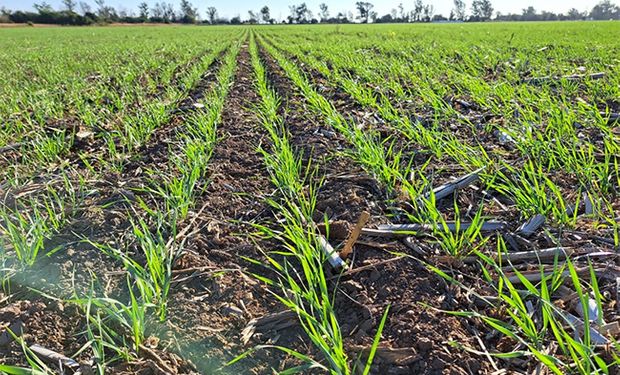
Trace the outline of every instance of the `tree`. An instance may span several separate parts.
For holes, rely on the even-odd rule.
[[[412,16],[414,22],[418,22],[421,20],[421,16],[424,8],[424,4],[423,4],[422,0],[416,0],[414,6],[413,14],[413,18]]]
[[[472,15],[474,19],[479,20],[488,20],[492,17],[493,13],[493,8],[490,0],[474,0],[472,4]]]
[[[127,9],[123,7],[119,7],[117,14],[120,19],[125,19],[129,17],[130,15],[130,14]]]
[[[534,7],[533,6],[529,6],[528,8],[522,10],[522,20],[525,21],[534,21],[538,19],[538,16],[536,11]]]
[[[150,13],[151,13],[151,18],[150,16],[151,21],[158,22],[164,21],[163,20],[163,10],[160,5],[160,3],[155,3]]]
[[[608,0],[604,0],[594,6],[590,13],[590,17],[595,20],[603,20],[616,19],[620,19],[620,8],[614,4],[613,4]]]
[[[11,17],[11,11],[5,7],[1,5],[0,10],[0,23],[7,23],[11,22],[10,15]]]
[[[162,2],[164,22],[168,23],[174,21],[176,17],[173,6],[171,3],[164,3]]]
[[[572,8],[568,11],[567,16],[569,20],[578,20],[583,18],[583,16],[581,12],[575,8]]]
[[[371,15],[371,11],[374,6],[374,5],[369,2],[363,2],[359,1],[357,2],[356,3],[356,7],[359,13],[359,18],[361,19],[363,23],[368,23],[369,19]]]
[[[346,14],[342,12],[338,12],[335,19],[336,19],[338,23],[349,23],[349,19]]]
[[[98,6],[97,13],[100,18],[107,21],[117,20],[118,18],[116,11],[114,8],[105,4],[105,0],[95,0],[95,4]]]
[[[290,9],[291,14],[288,18],[290,23],[294,22],[297,23],[307,23],[311,17],[311,13],[307,6],[305,2],[301,4],[289,6],[289,11]]]
[[[423,10],[424,14],[424,21],[426,22],[430,22],[432,18],[434,11],[434,6],[431,4],[427,4],[429,5],[425,5]]]
[[[92,8],[89,3],[84,2],[80,2],[79,4],[82,14],[85,15],[88,13],[92,13]]]
[[[543,11],[541,14],[541,20],[546,21],[554,21],[559,19],[558,15],[552,12],[547,11]]]
[[[405,16],[404,7],[402,3],[399,3],[398,7],[398,17],[399,17],[401,22],[403,22],[405,20]]]
[[[207,16],[210,24],[215,24],[217,17],[217,9],[214,7],[212,6],[207,8]]]
[[[247,21],[251,24],[255,24],[258,23],[258,19],[259,19],[258,15],[254,11],[250,10],[248,12],[249,20]]]
[[[329,12],[328,7],[325,3],[321,3],[319,6],[320,12],[319,11],[319,16],[321,20],[321,22],[323,22],[329,19]]]
[[[372,22],[379,23],[390,23],[394,21],[394,16],[393,18],[392,14],[387,14],[383,16],[378,18]],[[393,10],[396,11],[396,9]]]
[[[264,6],[260,11],[261,17],[264,23],[270,23],[271,19],[270,14],[270,10],[268,6]]]
[[[63,4],[68,12],[74,12],[75,8],[76,8],[77,4],[75,0],[63,0]]]
[[[454,0],[454,19],[463,21],[465,20],[466,12],[466,5],[464,1],[462,0]]]
[[[195,23],[197,20],[198,14],[198,10],[195,8],[193,6],[188,0],[181,0],[180,6],[181,10],[181,22],[186,23]]]
[[[152,16],[151,19],[155,22],[162,22],[167,23],[171,22],[175,20],[175,13],[172,4],[166,3],[162,1],[162,2],[155,3],[154,7],[153,7],[151,12]]]
[[[287,15],[288,23],[291,24],[295,22],[296,15],[296,11],[297,7],[294,5],[289,5],[289,6],[290,15],[288,17]]]
[[[104,12],[105,14],[106,9],[105,0],[95,0],[95,3],[98,7],[98,14],[101,16]]]
[[[33,6],[37,11],[40,14],[45,13],[49,13],[53,12],[51,5],[44,1],[40,3],[35,3]]]
[[[147,3],[145,2],[141,2],[138,7],[139,11],[140,18],[144,21],[145,21],[148,19],[149,13],[149,7]]]
[[[297,12],[297,18],[299,23],[307,23],[312,17],[312,13],[304,2],[298,7]]]

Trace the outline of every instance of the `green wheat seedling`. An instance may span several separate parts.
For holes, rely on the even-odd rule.
[[[129,301],[126,303],[110,297],[94,297],[92,290],[89,296],[80,298],[76,297],[69,301],[76,304],[87,311],[87,329],[86,333],[90,340],[87,345],[91,347],[95,355],[102,361],[99,371],[106,366],[105,352],[111,350],[120,359],[128,360],[132,359],[132,354],[123,348],[130,348],[137,353],[146,336],[147,328],[151,321],[152,310],[160,310],[157,306],[145,299],[150,292],[134,286],[134,281],[129,274],[127,278],[128,297]],[[118,359],[112,358],[108,362]],[[134,288],[139,289],[135,293]]]
[[[152,135],[153,131],[168,119],[169,115],[164,104],[155,102],[146,105],[142,112],[128,117],[124,119],[123,124],[122,131],[117,134],[121,146],[125,153],[132,153],[136,151],[149,140]]]
[[[403,175],[405,170],[408,170],[411,165],[411,161],[404,166],[402,162],[403,154],[395,148],[395,144],[388,139],[382,142],[373,134],[362,130],[357,127],[349,127],[344,130],[348,133],[344,136],[357,146],[352,150],[344,152],[365,167],[368,172],[387,189],[389,195],[394,195],[400,182],[406,181]]]
[[[276,239],[284,248],[266,256],[270,270],[279,276],[275,280],[256,274],[254,276],[268,285],[278,289],[282,293],[273,293],[274,297],[297,314],[302,327],[314,345],[319,350],[326,365],[306,356],[296,356],[308,364],[304,367],[292,369],[293,373],[312,367],[320,367],[332,374],[352,374],[348,357],[346,353],[340,328],[334,309],[333,296],[329,289],[329,284],[324,272],[324,267],[327,261],[316,233],[308,230],[307,222],[309,218],[302,213],[303,207],[313,207],[310,202],[298,206],[291,202],[282,204],[271,202],[283,216],[282,232],[256,225],[261,235]],[[373,353],[377,347],[387,314],[386,310],[373,344]],[[363,372],[368,373],[372,362],[372,355]],[[259,261],[249,260],[260,265]],[[291,355],[290,349],[285,351]]]
[[[495,180],[489,185],[494,189],[512,199],[522,213],[529,215],[542,214],[551,216],[559,223],[567,225],[573,225],[576,219],[577,210],[567,210],[568,205],[559,186],[550,179],[544,172],[541,166],[530,160],[519,170],[511,166],[505,166],[505,171],[499,171]],[[577,194],[576,208],[578,206],[580,194]]]
[[[202,193],[206,187],[204,181],[206,177],[208,164],[211,158],[216,141],[216,131],[230,83],[234,74],[235,58],[239,47],[231,49],[218,75],[218,85],[211,90],[205,99],[207,106],[204,110],[189,116],[182,130],[177,132],[178,142],[169,151],[171,156],[166,170],[156,170],[150,171],[150,187],[144,190],[163,199],[165,212],[170,213],[172,220],[182,220],[186,218],[193,207],[196,197]]]
[[[161,320],[165,320],[169,292],[172,279],[172,268],[175,261],[181,253],[182,247],[179,248],[165,241],[162,231],[162,227],[163,223],[158,223],[155,233],[152,233],[147,223],[143,220],[139,218],[137,222],[132,220],[131,225],[139,247],[145,258],[146,263],[144,266],[126,257],[123,261],[127,270],[133,275],[136,281],[136,285],[142,297],[158,306],[159,314]],[[174,238],[176,231],[174,226],[171,231],[171,237]]]
[[[507,359],[515,357],[530,356],[536,359],[554,373],[559,375],[567,372],[582,374],[601,373],[608,374],[612,363],[605,362],[590,338],[589,297],[583,285],[584,281],[579,277],[573,264],[570,260],[560,266],[556,257],[554,267],[550,273],[546,273],[541,265],[541,281],[536,284],[530,282],[523,273],[513,267],[512,271],[526,290],[518,289],[501,267],[502,254],[507,253],[503,239],[499,236],[497,246],[497,258],[492,258],[476,251],[481,260],[484,277],[497,294],[499,301],[494,307],[497,311],[503,311],[505,315],[504,320],[477,312],[453,311],[446,312],[452,315],[479,319],[491,328],[514,341],[519,349],[506,353],[491,352],[493,356]],[[581,304],[584,327],[575,326],[574,321],[568,318],[565,313],[554,304],[552,298],[555,291],[568,280],[576,291]],[[591,283],[588,288],[592,290],[599,310],[597,316],[602,317],[601,304],[602,298],[593,268],[590,266]],[[451,277],[435,268],[429,267],[447,280],[454,281]],[[558,352],[547,350],[552,343],[556,345]],[[492,270],[493,274],[486,269],[485,264]]]
[[[99,375],[104,375],[108,365],[120,359],[130,360],[131,356],[122,348],[115,343],[115,338],[119,335],[106,326],[104,313],[105,309],[96,309],[93,296],[89,294],[89,297],[80,301],[74,300],[83,310],[86,317],[86,329],[84,333],[87,341],[75,354],[76,357],[89,348],[93,354],[95,366]],[[108,358],[107,353],[110,352],[115,353],[115,356]]]
[[[294,213],[288,211],[289,207],[278,207],[283,214],[285,221],[282,234],[278,234],[266,228],[262,228],[264,236],[272,236],[283,244],[285,250],[279,251],[276,255],[285,255],[284,260],[280,260],[273,256],[266,254],[269,266],[280,276],[275,281],[259,275],[254,276],[274,287],[280,289],[282,295],[274,293],[274,297],[290,309],[298,314],[302,327],[327,362],[327,367],[336,373],[348,373],[348,359],[343,346],[343,338],[334,311],[333,302],[323,270],[326,260],[313,233],[307,231],[305,226],[299,222],[299,217]],[[301,273],[297,274],[296,267],[285,257],[290,257],[300,264]]]
[[[207,185],[203,185],[200,189],[200,183],[206,175],[207,166],[212,153],[212,146],[200,140],[192,140],[187,138],[181,148],[182,155],[173,154],[171,161],[172,167],[169,172],[151,171],[151,188],[145,190],[162,198],[164,202],[164,210],[174,219],[184,220],[188,215],[189,211],[193,207],[195,199],[204,189]]]
[[[56,232],[53,228],[47,221],[43,213],[37,208],[33,209],[32,213],[15,211],[2,207],[0,210],[0,218],[2,221],[0,227],[6,240],[10,246],[18,261],[25,266],[32,266],[36,261],[40,253],[45,249],[45,241],[53,236]]]
[[[103,156],[96,156],[96,160],[100,166],[99,170],[105,171],[109,171],[118,173],[122,173],[124,167],[127,162],[127,158],[119,148],[116,143],[117,133],[113,132],[106,132],[103,137],[104,137],[106,149]],[[81,160],[87,160],[88,155],[84,155]],[[90,162],[91,167],[91,171],[95,171]]]
[[[121,249],[107,245],[90,242],[94,246],[120,261],[132,278],[133,284],[130,290],[132,300],[139,299],[147,303],[151,303],[157,307],[157,314],[162,321],[166,318],[168,296],[172,280],[172,268],[175,261],[182,252],[183,243],[178,244],[165,238],[167,233],[173,240],[176,235],[176,220],[171,221],[163,214],[155,212],[158,217],[155,230],[151,230],[147,221],[140,217],[130,217],[131,230],[138,253],[134,255]],[[143,262],[136,260],[137,256],[145,258]],[[137,298],[135,294],[134,287],[137,292]]]
[[[11,281],[14,276],[18,274],[19,270],[13,263],[7,249],[5,249],[3,244],[0,244],[0,286],[5,293],[6,294],[10,294],[11,286]]]
[[[46,365],[44,361],[31,351],[28,345],[22,337],[18,337],[15,333],[9,331],[13,338],[20,346],[26,360],[29,366],[28,368],[0,364],[0,371],[9,375],[45,375],[55,373],[52,369]]]
[[[60,157],[67,153],[71,146],[72,142],[72,136],[67,139],[66,132],[62,131],[63,132],[55,132],[51,135],[39,135],[23,150],[24,160],[24,164],[28,164],[35,168],[40,168],[60,161]]]
[[[407,213],[407,216],[411,222],[431,225],[433,229],[431,235],[434,239],[434,243],[445,253],[455,257],[463,257],[475,252],[484,247],[489,238],[482,235],[482,228],[484,224],[484,220],[482,214],[482,206],[476,211],[475,215],[471,218],[470,225],[465,229],[461,231],[461,213],[455,198],[453,206],[454,210],[454,230],[450,229],[447,221],[444,216],[438,208],[434,193],[432,191],[428,198],[417,199],[416,203],[415,215]]]
[[[489,158],[482,147],[473,147],[458,140],[438,127],[428,129],[417,121],[411,121],[406,114],[395,108],[392,101],[383,93],[379,93],[378,98],[374,92],[349,73],[342,73],[336,68],[340,63],[332,64],[332,69],[327,68],[322,58],[315,57],[308,51],[301,52],[301,49],[290,44],[285,47],[280,45],[279,49],[291,53],[296,57],[318,70],[339,86],[361,105],[377,112],[395,131],[404,136],[409,140],[430,149],[438,157],[447,154],[451,155],[456,161],[468,169],[481,167],[489,164]],[[421,97],[432,98],[432,107],[440,114],[433,120],[437,122],[443,118],[456,115],[454,109],[445,103],[441,97],[430,89]],[[388,78],[387,84],[394,92],[401,93],[396,97],[406,99],[407,95],[399,83],[393,81]],[[336,59],[335,54],[329,57]],[[357,71],[360,66],[353,68]],[[472,124],[465,122],[469,127]]]
[[[135,353],[132,353],[132,347],[135,351],[144,337],[146,316],[147,310],[156,306],[136,300],[130,292],[130,301],[127,305],[108,297],[96,297],[95,287],[96,277],[92,272],[90,288],[85,296],[80,296],[76,290],[75,279],[72,277],[73,287],[73,293],[72,297],[62,302],[75,305],[84,316],[85,320],[85,329],[80,334],[87,340],[73,356],[77,357],[89,349],[92,353],[95,365],[99,374],[104,374],[108,365],[118,361],[130,361],[135,359]],[[131,286],[130,279],[127,285]]]
[[[130,303],[126,305],[121,302],[105,299],[106,304],[102,305],[110,313],[115,312],[117,319],[132,332],[134,345],[138,348],[144,336],[145,322],[148,316],[148,306],[155,306],[157,315],[161,321],[165,320],[172,277],[173,264],[181,253],[184,245],[184,240],[179,243],[176,239],[177,220],[181,217],[186,217],[195,197],[195,188],[199,179],[204,176],[207,162],[211,155],[215,132],[214,127],[215,113],[219,114],[219,109],[206,120],[194,116],[189,124],[193,129],[183,139],[182,156],[174,156],[172,160],[181,177],[171,177],[154,191],[164,198],[164,210],[152,209],[143,201],[139,200],[138,205],[154,222],[154,230],[150,225],[150,221],[141,217],[136,211],[130,216],[131,232],[137,253],[133,254],[129,251],[108,245],[95,243],[87,239],[92,245],[120,261],[129,274],[128,284]],[[232,77],[232,69],[228,68],[223,83]],[[236,54],[227,56],[228,63],[233,64]],[[207,131],[198,137],[200,129]],[[227,88],[217,93],[226,94]]]
[[[269,268],[279,277],[272,279],[254,273],[256,278],[275,288],[279,289],[282,293],[273,293],[274,297],[297,314],[302,327],[322,356],[325,364],[288,348],[273,346],[260,346],[254,349],[273,348],[280,350],[302,361],[303,365],[287,370],[288,373],[302,372],[313,368],[318,368],[333,374],[351,374],[348,357],[345,352],[342,334],[334,311],[333,298],[324,271],[327,260],[315,228],[310,225],[316,202],[317,187],[321,184],[315,182],[315,171],[309,164],[304,169],[300,157],[296,156],[289,143],[286,130],[277,114],[278,99],[274,91],[268,88],[265,72],[259,59],[252,35],[250,51],[257,78],[257,87],[262,99],[260,115],[264,126],[272,137],[272,144],[269,151],[261,150],[273,183],[282,193],[282,200],[269,199],[268,203],[283,216],[280,222],[282,229],[277,231],[265,226],[254,224],[261,236],[273,238],[281,244],[284,249],[265,254]],[[368,374],[387,315],[386,309],[363,374]],[[248,352],[234,359],[231,364],[244,357]],[[256,260],[247,259],[257,265],[263,263]]]
[[[5,251],[9,248],[16,258],[19,264],[25,267],[32,267],[43,252],[48,256],[61,249],[62,244],[51,249],[47,248],[47,241],[53,238],[61,229],[67,225],[74,214],[77,206],[78,194],[69,180],[65,179],[65,186],[71,189],[67,196],[61,196],[57,190],[52,187],[48,188],[46,193],[37,199],[31,198],[25,202],[20,201],[16,202],[16,207],[10,207],[5,204],[0,207],[0,229],[5,241]]]
[[[360,128],[348,122],[334,107],[329,101],[315,90],[304,75],[295,65],[288,60],[277,50],[267,43],[263,43],[264,47],[271,53],[295,85],[299,88],[314,110],[324,116],[328,124],[343,135],[352,146],[351,150],[346,153],[393,192],[398,181],[406,180],[401,174],[401,153],[395,150],[388,140],[385,145],[379,141],[374,131]]]

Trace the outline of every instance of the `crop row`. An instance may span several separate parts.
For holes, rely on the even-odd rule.
[[[160,358],[152,348],[152,339],[168,329],[183,292],[196,293],[203,286],[176,288],[179,272],[200,268],[210,271],[182,279],[207,283],[219,278],[239,283],[249,276],[266,287],[260,294],[280,303],[264,309],[287,310],[297,326],[312,345],[275,345],[277,339],[250,337],[256,344],[251,350],[236,344],[231,358],[220,359],[217,371],[233,368],[273,348],[293,359],[292,373],[313,370],[335,374],[370,373],[391,362],[374,360],[403,340],[400,311],[391,306],[409,304],[433,316],[456,317],[483,334],[476,341],[447,340],[429,345],[487,358],[487,368],[538,371],[543,366],[553,373],[612,373],[619,360],[613,325],[617,320],[615,253],[620,245],[617,113],[620,109],[615,51],[605,31],[615,24],[557,26],[534,39],[521,37],[519,26],[495,29],[491,39],[482,25],[450,25],[430,35],[422,32],[428,27],[381,26],[371,30],[365,27],[222,29],[171,28],[157,38],[151,31],[104,30],[55,32],[67,42],[63,48],[41,35],[17,31],[0,57],[0,115],[8,119],[0,132],[1,155],[0,254],[4,291],[72,305],[80,321],[79,347],[71,357],[90,360],[101,375],[121,362],[134,363],[147,356],[157,372],[176,372],[174,357]],[[79,249],[77,255],[100,260],[100,273],[78,265],[71,274],[41,283],[40,274],[71,249]],[[18,328],[12,333],[30,368],[44,373],[54,371]],[[398,285],[379,285],[383,291],[371,293],[387,261],[400,276],[411,263],[418,268]],[[414,290],[421,280],[444,280],[446,293],[457,289],[456,297],[428,298]],[[551,42],[567,28],[579,35],[588,31],[602,49],[574,38],[567,44]],[[339,217],[357,217],[361,221],[339,241],[336,232]],[[378,187],[362,198],[356,195],[352,175]],[[234,267],[215,261],[214,243],[223,243],[224,257],[238,257]],[[362,306],[367,319],[351,330],[347,313]],[[241,137],[231,120],[222,131],[222,119],[240,115]],[[232,247],[233,242],[255,245],[249,256]],[[237,169],[260,163],[258,176]],[[239,326],[222,327],[232,339],[240,334]],[[350,296],[350,287],[367,299],[363,304]],[[25,44],[23,60],[14,59],[15,49]],[[263,175],[269,188],[251,189]],[[0,364],[0,371],[18,373],[20,368]],[[226,310],[240,315],[230,295]],[[203,259],[209,266],[195,268],[190,259]],[[193,348],[184,360],[202,361]],[[211,182],[230,193],[209,191]],[[369,258],[369,248],[387,249]],[[345,201],[333,185],[350,194]],[[239,102],[256,97],[257,106]],[[443,290],[439,284],[430,286],[434,294]],[[413,310],[409,315],[422,320],[422,313]],[[234,91],[248,88],[251,81],[254,93]]]

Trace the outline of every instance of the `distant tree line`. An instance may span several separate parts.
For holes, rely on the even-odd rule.
[[[67,25],[84,25],[108,23],[184,23],[191,24],[199,21],[199,12],[188,0],[181,0],[177,10],[173,4],[164,1],[158,2],[151,6],[145,2],[139,4],[137,12],[118,7],[118,9],[106,4],[106,0],[94,0],[94,7],[85,1],[63,0],[63,9],[55,10],[45,1],[33,4],[36,12],[28,11],[11,11],[5,8],[0,8],[0,22],[56,24]]]
[[[491,0],[473,0],[469,5],[463,0],[453,0],[454,6],[449,15],[436,14],[434,6],[421,0],[414,0],[412,10],[406,10],[402,2],[388,14],[379,17],[372,3],[365,1],[356,1],[355,6],[356,13],[349,11],[331,15],[326,3],[319,4],[319,10],[315,15],[305,3],[289,6],[289,15],[281,22],[293,24],[328,23],[371,23],[454,22],[511,21],[599,20],[620,20],[620,8],[609,0],[603,0],[592,8],[589,12],[572,9],[565,14],[544,11],[539,12],[532,6],[522,10],[522,14],[503,14],[495,12]],[[143,2],[139,4],[137,11],[125,9],[121,7],[117,9],[106,4],[106,0],[94,0],[94,7],[85,1],[63,0],[63,9],[55,10],[45,1],[34,4],[35,11],[13,11],[0,7],[0,23],[34,23],[72,25],[83,25],[113,23],[176,23],[191,24],[195,23],[214,24],[273,24],[278,22],[271,16],[269,6],[264,6],[259,11],[249,10],[247,19],[242,21],[240,15],[230,19],[219,17],[216,7],[207,7],[206,19],[201,19],[198,11],[189,0],[181,0],[177,8],[171,3],[162,0],[153,5]]]

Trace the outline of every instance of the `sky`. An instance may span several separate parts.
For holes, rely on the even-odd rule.
[[[261,2],[246,0],[189,0],[198,9],[202,19],[206,17],[206,9],[210,6],[216,7],[219,16],[230,18],[238,15],[243,19],[248,18],[248,10],[253,10],[257,12],[266,4],[271,10],[271,16],[277,20],[285,19],[289,14],[289,5],[298,4],[305,2],[316,18],[319,10],[319,4],[325,2],[328,6],[331,16],[335,16],[339,12],[355,11],[355,0],[265,0]],[[509,13],[521,13],[522,9],[533,5],[538,12],[542,10],[565,13],[571,8],[575,8],[581,11],[589,10],[601,0],[491,0],[495,10],[504,14]],[[388,13],[402,2],[406,11],[412,9],[414,0],[404,1],[400,0],[378,1],[369,1],[374,4],[374,9],[380,16]],[[0,0],[0,7],[5,7],[12,10],[33,10],[32,5],[40,1],[24,0]],[[425,0],[424,3],[434,4],[435,14],[442,14],[447,17],[453,7],[453,0]],[[144,0],[106,0],[107,4],[119,9],[131,10],[137,13],[138,4]],[[62,9],[62,0],[45,0],[56,9]],[[179,0],[165,0],[178,8]],[[145,0],[151,6],[161,0]],[[89,3],[95,9],[94,0],[80,0]],[[466,0],[469,5],[472,0]]]

